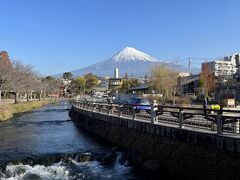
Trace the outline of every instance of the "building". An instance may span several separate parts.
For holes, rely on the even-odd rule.
[[[210,73],[214,73],[215,78],[216,77],[225,76],[223,77],[232,76],[236,73],[237,73],[237,69],[235,65],[231,62],[233,61],[223,60],[216,60],[214,61],[206,62],[202,64],[202,71],[206,71],[206,67],[207,69],[208,67],[207,71]]]
[[[215,90],[215,101],[222,104],[223,100],[230,99],[235,99],[239,104],[240,100],[240,84],[236,83],[237,84],[223,85],[217,86]]]
[[[232,56],[224,57],[224,61],[230,61],[233,65],[235,69],[236,67],[236,73],[238,73],[239,75],[240,71],[240,54],[238,53],[233,54]]]
[[[216,60],[208,62],[202,63],[202,70],[201,77],[204,83],[205,89],[206,90],[209,92],[215,92],[215,88],[220,84],[222,84],[228,81],[234,80],[233,79],[234,75],[237,73],[237,69],[235,64],[231,60],[224,58],[224,60]]]
[[[109,89],[109,77],[103,77],[105,78],[100,77],[99,79],[98,77],[98,87],[103,88]]]
[[[216,60],[208,62],[202,63],[202,74],[204,74],[206,76],[212,76],[212,75],[214,76],[210,78],[212,78],[215,80],[214,84],[218,83],[227,82],[225,81],[231,80],[236,77],[240,77],[240,55],[239,53],[233,54],[235,55],[224,57],[224,59],[222,60]],[[209,80],[209,77],[208,78]]]
[[[205,84],[205,88],[207,87],[208,92],[214,92],[216,101],[220,102],[224,99],[229,98],[229,96],[236,98],[234,99],[239,99],[239,98],[238,94],[239,90],[238,86],[236,86],[236,80],[238,80],[240,76],[240,67],[239,54],[234,54],[234,55],[226,57],[225,56],[223,60],[217,60],[203,63],[202,65],[202,69],[201,78],[206,82]]]
[[[66,79],[62,78],[60,79],[61,83],[60,88],[59,86],[60,92],[59,97],[69,97],[70,93],[69,95],[68,89],[72,81],[71,79]]]
[[[3,72],[3,74],[7,71],[12,68],[12,65],[7,52],[5,51],[1,51],[0,54],[0,71],[1,75]],[[0,88],[0,100],[4,94],[3,93],[1,90]]]
[[[183,93],[187,95],[190,94],[196,94],[198,90],[199,84],[199,80],[200,74],[196,74],[196,75],[185,76],[183,77],[179,77],[178,81],[181,93]]]
[[[120,78],[119,75],[119,71],[117,67],[114,71],[114,76],[113,78],[109,78],[109,91],[113,92],[118,90],[122,85],[124,80],[124,78]]]
[[[187,72],[180,72],[178,76],[179,77],[187,77],[191,76],[191,73]]]
[[[142,94],[140,95],[147,94],[152,94],[152,89],[151,85],[147,83],[143,83],[143,84],[138,85],[140,86],[135,86],[128,89],[127,92],[127,93],[134,94]]]
[[[1,51],[0,54],[0,68],[3,69],[8,69],[12,67],[12,65],[7,52],[5,51]]]
[[[109,93],[108,89],[109,91],[109,77],[99,77],[98,80],[98,86],[94,88],[94,91],[92,92],[96,93],[107,94]]]

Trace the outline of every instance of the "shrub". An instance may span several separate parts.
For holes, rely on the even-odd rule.
[[[192,103],[191,99],[190,99],[186,97],[176,97],[176,104],[181,105],[190,105]]]

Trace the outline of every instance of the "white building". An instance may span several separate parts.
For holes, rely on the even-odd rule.
[[[106,78],[99,78],[98,82],[99,86],[98,84],[99,87],[108,89],[109,83],[109,77],[104,77]]]
[[[231,76],[237,72],[237,68],[236,68],[235,64],[232,63],[234,62],[227,60],[216,60],[214,61],[206,62],[202,64],[203,67],[206,66],[208,67],[208,72],[210,73],[214,73],[214,76],[218,77],[219,76]]]
[[[233,55],[228,57],[224,57],[224,60],[227,61],[231,61],[233,65],[237,70],[238,73],[240,73],[240,54],[238,53],[237,53],[233,54]]]
[[[61,82],[62,82],[64,86],[69,86],[70,85],[72,80],[65,79],[61,78]]]
[[[189,72],[180,72],[178,76],[181,77],[187,77],[191,75]]]

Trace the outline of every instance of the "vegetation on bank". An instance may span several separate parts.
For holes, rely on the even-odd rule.
[[[59,99],[54,98],[52,99],[48,99],[48,103],[51,104],[55,104],[59,103]]]
[[[78,77],[75,79],[71,79],[72,75],[70,72],[65,72],[63,76],[64,79],[67,80],[71,80],[71,82],[68,88],[67,87],[67,92],[73,96],[76,96],[80,94],[87,94],[91,93],[94,88],[97,87],[98,83],[98,79],[97,76],[91,73],[86,74],[83,76]]]
[[[0,104],[0,121],[4,121],[9,119],[13,117],[14,115],[14,114],[26,112],[31,111],[34,109],[39,108],[50,103],[52,103],[52,104],[57,102],[57,100],[43,100],[39,101],[36,101],[26,102],[15,104]]]

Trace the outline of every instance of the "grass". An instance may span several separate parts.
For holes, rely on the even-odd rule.
[[[14,114],[26,112],[31,111],[34,109],[39,108],[50,103],[53,103],[52,100],[42,100],[40,101],[26,102],[15,104],[4,104],[0,105],[0,121],[4,121],[9,119],[13,117],[14,115]],[[54,103],[57,103],[57,101],[54,101]]]
[[[49,99],[49,103],[53,104],[57,104],[59,101],[60,100],[53,98],[55,99]]]

